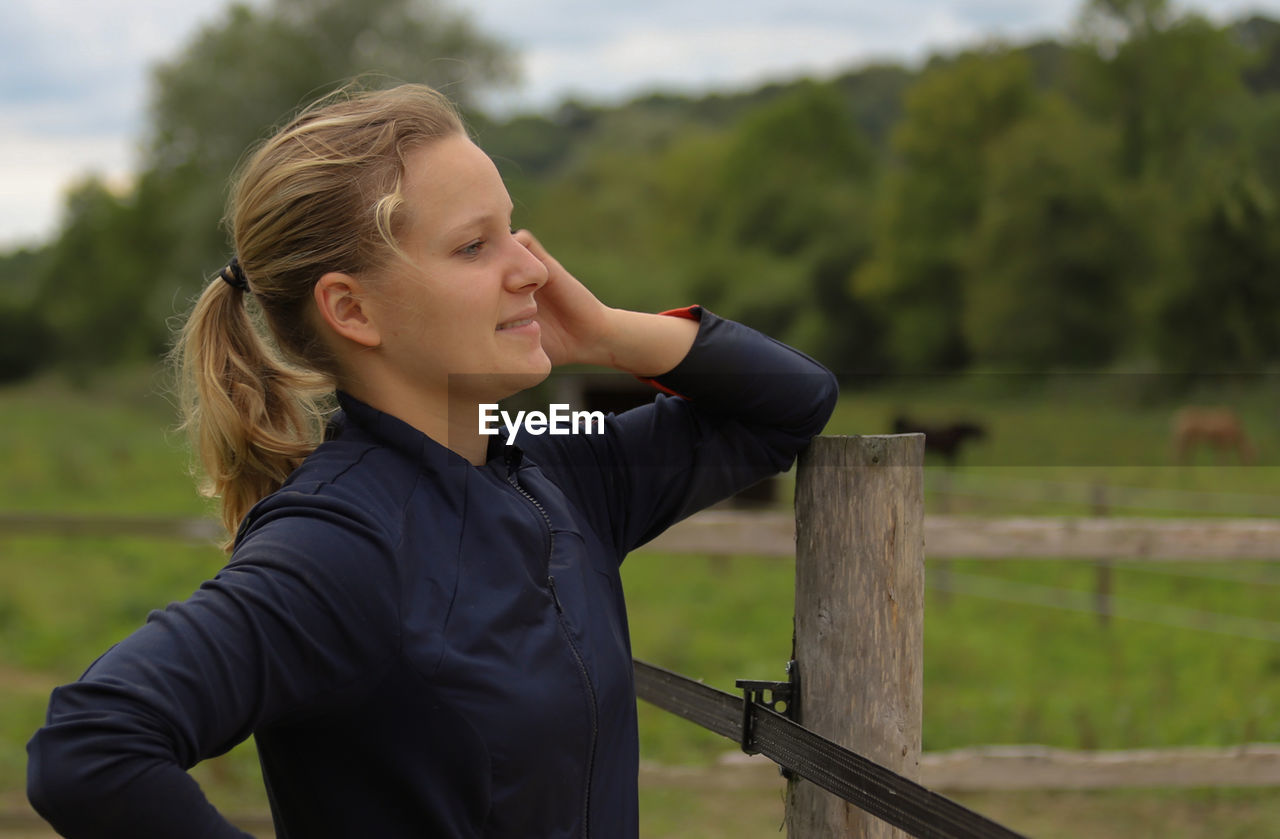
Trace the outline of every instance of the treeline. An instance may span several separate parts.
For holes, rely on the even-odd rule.
[[[651,309],[697,301],[777,335],[848,375],[967,370],[1143,369],[1183,373],[1266,370],[1280,363],[1280,47],[1280,23],[1257,17],[1222,27],[1159,0],[1087,0],[1072,41],[989,45],[931,60],[922,68],[870,65],[840,76],[702,97],[653,95],[613,107],[567,101],[553,113],[494,120],[474,107],[477,91],[510,78],[511,55],[457,16],[408,0],[279,0],[261,12],[238,6],[156,73],[144,167],[126,193],[89,179],[69,195],[63,228],[46,247],[0,256],[0,376],[14,378],[55,363],[82,369],[162,352],[170,320],[230,253],[220,218],[227,179],[242,151],[292,108],[339,80],[376,67],[388,77],[442,85],[465,106],[477,141],[498,160],[517,204],[516,223],[534,229],[564,263],[613,305]]]

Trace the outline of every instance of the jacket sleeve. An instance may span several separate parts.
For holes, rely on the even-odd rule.
[[[681,363],[653,383],[667,393],[650,404],[612,417],[602,437],[553,455],[583,506],[595,517],[605,517],[620,556],[657,536],[670,525],[765,478],[788,469],[813,436],[822,430],[834,408],[838,392],[835,377],[813,359],[744,325],[720,318],[698,306],[668,314],[699,319],[699,330],[692,347]]]
[[[385,578],[393,569],[384,537],[353,520],[341,505],[317,501],[287,516],[267,515],[243,541],[224,570],[185,601],[152,614],[145,625],[108,651],[76,682],[53,691],[45,724],[28,743],[28,795],[35,809],[66,837],[245,837],[218,814],[186,771],[200,760],[223,753],[246,738],[257,727],[299,709],[323,710],[325,701],[363,689],[376,679],[367,678],[394,648],[395,585]]]

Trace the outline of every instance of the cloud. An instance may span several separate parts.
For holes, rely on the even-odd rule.
[[[525,56],[527,80],[535,90],[576,92],[594,98],[615,96],[644,87],[690,90],[755,83],[770,78],[810,73],[830,74],[876,54],[887,56],[901,51],[892,45],[843,30],[835,30],[802,21],[772,25],[762,23],[730,25],[714,29],[675,30],[651,27],[628,30],[611,39],[570,48],[535,48]],[[963,34],[954,20],[937,19],[924,22],[940,36],[953,41]]]
[[[222,7],[222,0],[185,0],[177,4],[164,0],[100,0],[91,4],[75,0],[12,0],[7,4],[5,25],[0,36],[0,114],[5,124],[55,136],[84,136],[98,132],[135,132],[143,118],[147,72],[155,62],[172,54],[178,43],[198,21]]]
[[[47,236],[57,222],[66,186],[93,171],[113,180],[126,178],[135,165],[134,146],[141,132],[146,106],[147,73],[155,62],[172,56],[201,20],[207,20],[225,6],[224,0],[95,0],[7,0],[0,43],[0,249]]]
[[[1010,38],[1028,32],[1048,33],[1065,25],[1066,17],[1055,19],[1068,0],[1031,4],[1002,0],[971,0],[959,3],[930,0],[902,0],[895,4],[795,0],[786,4],[770,0],[662,0],[617,10],[604,4],[584,4],[571,0],[545,0],[532,15],[513,0],[495,0],[478,13],[481,26],[509,42],[521,54],[525,82],[518,92],[489,97],[489,103],[502,110],[546,107],[570,95],[590,100],[615,99],[657,89],[694,92],[800,75],[828,75],[879,60],[918,61],[934,50],[951,49],[980,40],[995,28],[993,21],[1005,20]]]
[[[25,134],[6,127],[0,134],[0,248],[10,248],[30,243],[45,235],[60,216],[65,188],[92,173],[111,183],[127,183],[134,166],[133,141],[131,137],[117,133],[96,135],[54,136]]]

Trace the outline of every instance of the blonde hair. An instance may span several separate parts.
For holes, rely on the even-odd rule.
[[[419,84],[378,91],[344,90],[309,107],[256,150],[235,178],[228,212],[236,253],[250,294],[216,276],[203,291],[179,333],[173,355],[184,422],[203,476],[202,493],[221,500],[221,519],[228,532],[227,550],[243,517],[257,501],[274,491],[319,443],[338,371],[336,361],[318,328],[312,293],[315,282],[328,271],[359,274],[382,267],[400,250],[395,240],[403,201],[401,193],[405,154],[437,139],[466,132],[454,106],[438,92]]]

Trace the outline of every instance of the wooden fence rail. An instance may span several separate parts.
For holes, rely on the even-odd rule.
[[[1273,744],[1252,744],[1228,748],[1178,747],[1092,752],[1023,745],[973,748],[927,754],[922,757],[921,782],[938,790],[959,791],[1050,789],[1056,790],[1079,789],[1242,787],[1280,787],[1280,746]]]
[[[924,518],[925,556],[932,558],[982,558],[991,559],[1034,558],[1156,560],[1280,560],[1280,521],[1259,519],[1032,518],[985,518],[931,515]],[[646,549],[678,554],[794,556],[794,519],[790,514],[770,512],[750,513],[708,510],[680,523],[649,544]]]
[[[107,514],[96,515],[47,513],[8,513],[0,513],[0,537],[57,535],[62,536],[133,537],[201,543],[212,543],[222,538],[222,529],[217,522],[207,518],[168,516],[138,516]]]
[[[932,515],[924,518],[925,554],[932,558],[1025,559],[1029,558],[1096,559],[1168,561],[1173,560],[1280,560],[1280,521],[1269,519],[1214,519],[1090,518],[1047,517],[991,518]],[[702,512],[675,526],[646,546],[644,550],[719,556],[745,555],[790,557],[795,555],[795,525],[792,513],[768,511],[750,512],[713,510]],[[206,518],[65,515],[38,513],[0,513],[0,537],[22,535],[135,536],[210,543],[221,537],[218,523]]]

